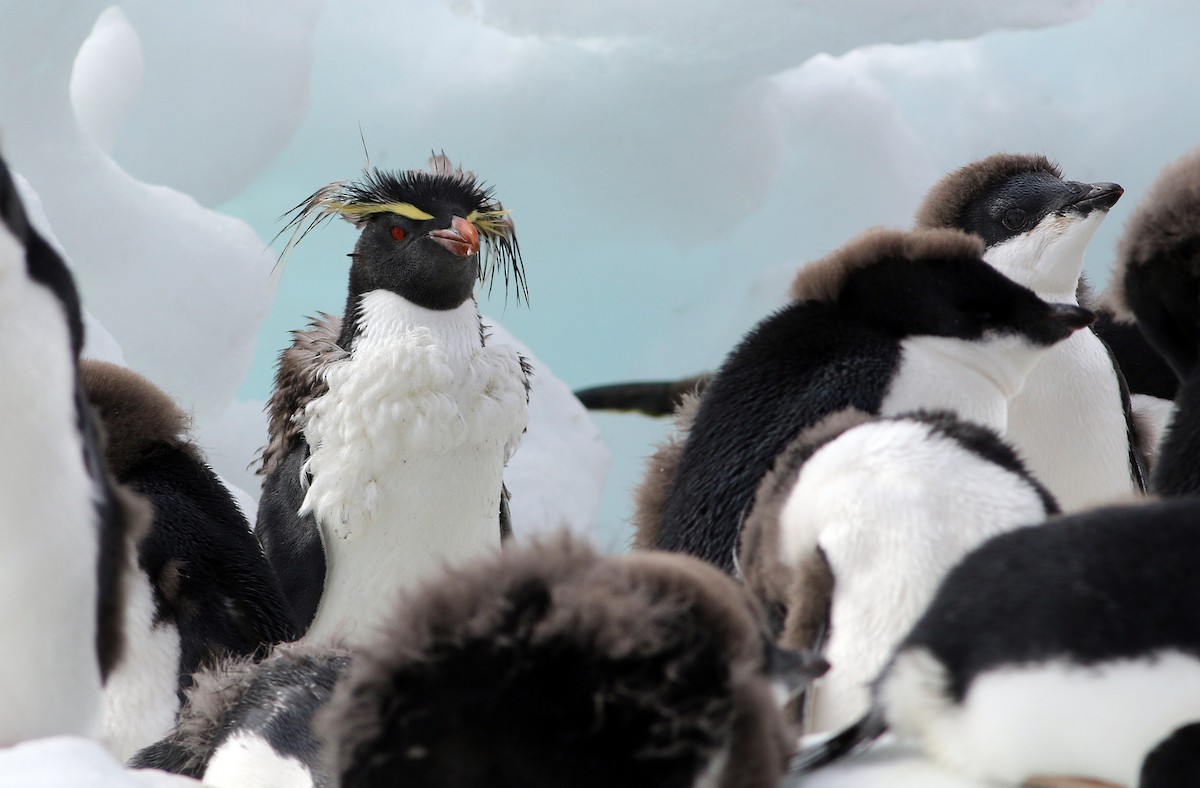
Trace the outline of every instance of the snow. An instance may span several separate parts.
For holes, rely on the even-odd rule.
[[[845,1],[623,0],[568,4],[552,0],[446,0],[442,3],[371,0],[274,0],[178,4],[141,0],[0,0],[0,147],[38,200],[39,227],[52,229],[76,272],[89,313],[87,354],[128,363],[163,387],[194,414],[197,435],[217,470],[254,505],[254,454],[265,439],[264,404],[278,352],[310,313],[342,310],[352,228],[330,226],[309,237],[285,266],[276,266],[278,216],[319,185],[358,173],[367,153],[375,166],[418,167],[435,148],[481,174],[514,213],[529,274],[532,305],[518,308],[499,288],[481,307],[537,354],[531,428],[508,471],[517,533],[567,524],[614,548],[625,544],[631,491],[651,444],[668,425],[633,416],[585,416],[566,389],[619,380],[678,377],[714,367],[747,328],[782,301],[790,272],[872,224],[907,225],[924,190],[950,168],[1000,149],[1046,152],[1074,179],[1119,181],[1127,192],[1091,245],[1088,273],[1103,284],[1120,224],[1162,166],[1197,144],[1200,7],[1188,0]]]

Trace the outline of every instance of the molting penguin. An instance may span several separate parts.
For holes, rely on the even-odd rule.
[[[63,260],[30,224],[7,164],[0,158],[0,319],[5,337],[0,398],[0,521],[4,530],[3,565],[0,569],[0,593],[6,601],[0,619],[0,641],[5,644],[0,662],[0,747],[27,739],[63,734],[92,735],[99,731],[102,681],[121,663],[123,640],[120,629],[124,584],[121,569],[147,515],[143,506],[114,488],[104,468],[101,445],[93,415],[81,392],[77,364],[83,341],[82,311],[74,281]]]
[[[1059,168],[1043,156],[996,154],[953,171],[935,184],[916,213],[918,228],[957,228],[980,236],[987,246],[983,257],[1001,272],[1051,302],[1075,304],[1088,242],[1123,191],[1114,183],[1087,184],[1063,180]],[[1141,459],[1134,440],[1128,391],[1108,348],[1090,331],[1081,331],[1050,352],[1030,374],[1021,393],[1012,401],[1006,437],[1021,452],[1033,474],[1047,485],[1065,511],[1075,511],[1145,489]]]
[[[957,419],[951,414],[913,414],[867,421],[865,414],[853,411],[833,415],[799,436],[778,459],[760,486],[743,532],[739,563],[752,590],[776,615],[783,647],[819,650],[833,667],[814,686],[806,729],[816,731],[840,728],[860,717],[870,706],[869,685],[929,602],[942,578],[965,554],[989,538],[1020,526],[1041,522],[1059,510],[1048,492],[1026,471],[1016,454],[992,430]]]
[[[299,205],[292,223],[298,239],[321,221],[337,215],[354,223],[361,232],[353,253],[346,310],[342,320],[327,316],[297,334],[292,347],[283,352],[270,405],[270,438],[260,470],[265,476],[256,530],[293,606],[297,622],[312,637],[336,636],[350,640],[369,631],[381,613],[370,600],[392,598],[394,589],[417,582],[447,562],[456,562],[495,550],[509,526],[501,471],[520,441],[528,419],[529,365],[511,346],[489,346],[472,291],[481,278],[480,243],[486,248],[482,279],[499,267],[524,292],[523,269],[512,223],[503,207],[470,174],[452,167],[444,157],[434,157],[431,171],[366,172],[362,182],[330,184]]]
[[[812,768],[832,760],[890,727],[899,735],[917,740],[931,756],[969,775],[1014,783],[1034,774],[1065,774],[1134,785],[1146,755],[1174,730],[1200,719],[1200,579],[1194,560],[1200,549],[1200,448],[1196,426],[1200,418],[1200,223],[1200,156],[1192,155],[1164,174],[1154,188],[1155,209],[1136,213],[1119,244],[1113,292],[1117,305],[1133,314],[1144,332],[1182,378],[1176,414],[1163,445],[1151,486],[1166,499],[1134,506],[1110,507],[1061,518],[1046,526],[1019,529],[987,541],[950,572],[931,603],[875,683],[873,709],[860,721],[797,759],[798,768]]]
[[[390,632],[355,656],[354,665],[316,721],[329,745],[327,773],[345,787],[390,784],[465,786],[764,786],[778,783],[790,745],[779,704],[793,690],[827,667],[821,659],[777,650],[751,597],[733,581],[706,564],[687,557],[647,552],[607,558],[565,538],[515,550],[469,568],[450,571],[440,582],[412,595],[389,625]]]
[[[123,760],[170,731],[193,673],[228,656],[263,654],[269,645],[299,636],[281,589],[246,518],[188,436],[188,418],[166,394],[132,370],[114,364],[85,360],[79,365],[86,396],[104,424],[106,463],[115,480],[151,503],[155,512],[150,529],[137,548],[136,565],[125,611],[126,659],[105,686],[104,738],[111,751]]]
[[[777,457],[798,434],[833,413],[851,407],[872,415],[893,415],[921,408],[946,409],[999,430],[1004,430],[1008,403],[1047,348],[1093,320],[1090,312],[1074,305],[1050,305],[982,261],[982,242],[958,231],[934,230],[911,233],[877,230],[865,234],[828,257],[800,269],[792,288],[793,303],[758,324],[730,355],[705,390],[673,475],[654,473],[648,484],[671,483],[666,494],[642,493],[645,498],[664,500],[661,523],[637,522],[660,548],[691,553],[730,571],[741,522],[759,484]]]

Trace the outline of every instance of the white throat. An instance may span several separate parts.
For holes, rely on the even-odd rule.
[[[1094,211],[1083,217],[1071,214],[1047,216],[1032,230],[989,248],[984,252],[984,259],[996,269],[1018,283],[1031,289],[1045,300],[1055,303],[1076,303],[1076,288],[1083,269],[1086,247],[1107,214],[1103,211]]]
[[[1008,401],[1020,391],[1028,375],[1048,348],[1033,344],[1023,337],[1006,334],[995,334],[973,341],[946,337],[920,336],[903,339],[901,364],[883,401],[881,415],[896,415],[920,409],[943,409],[952,411],[961,418],[988,426],[1002,433],[1006,430],[1008,418]]]

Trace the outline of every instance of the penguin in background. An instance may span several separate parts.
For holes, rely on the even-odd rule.
[[[1000,153],[981,159],[946,175],[930,189],[914,217],[917,228],[959,228],[983,238],[986,248],[983,258],[1004,274],[1052,303],[1076,304],[1087,244],[1124,190],[1115,183],[1081,183],[1062,179],[1061,170],[1044,156]],[[1144,490],[1144,473],[1124,378],[1108,347],[1091,330],[1079,332],[1048,353],[1028,377],[1024,388],[1011,403],[1006,438],[1017,448],[1036,477],[1044,481],[1066,513],[1121,499]]]
[[[509,213],[473,175],[452,166],[444,156],[434,156],[429,169],[395,173],[369,169],[359,183],[330,183],[295,209],[293,243],[322,221],[339,215],[361,230],[353,253],[345,314],[318,318],[282,355],[270,404],[270,436],[260,471],[264,477],[256,531],[291,603],[297,624],[312,638],[338,637],[348,643],[369,634],[382,613],[370,600],[390,598],[395,589],[414,584],[442,566],[494,551],[510,527],[501,472],[519,443],[528,421],[529,364],[511,346],[489,345],[472,290],[499,270],[527,297],[522,260]]]
[[[1046,489],[1029,474],[1014,451],[990,429],[961,420],[949,413],[917,413],[870,420],[854,410],[835,414],[801,435],[782,453],[760,485],[743,531],[739,564],[751,589],[775,614],[781,646],[819,651],[833,666],[813,687],[804,726],[809,731],[837,730],[858,719],[870,706],[869,684],[928,604],[944,575],[967,553],[992,536],[1057,515],[1058,507]]]
[[[1133,315],[1144,333],[1182,379],[1175,413],[1150,485],[1162,500],[1099,509],[1058,518],[1051,526],[1018,529],[989,540],[950,571],[933,600],[874,683],[872,708],[864,717],[824,743],[803,751],[794,763],[800,772],[831,762],[891,729],[897,736],[916,741],[935,759],[974,778],[1016,783],[1036,775],[1067,775],[1133,786],[1152,752],[1175,731],[1200,719],[1200,580],[1193,557],[1200,551],[1200,458],[1196,427],[1200,411],[1200,157],[1195,152],[1166,170],[1124,229],[1110,293],[1117,307]]]
[[[87,399],[99,416],[106,437],[105,456],[107,467],[118,483],[153,505],[153,520],[126,568],[133,579],[125,610],[126,660],[106,684],[103,736],[109,749],[123,761],[171,731],[194,672],[230,656],[265,654],[270,645],[299,637],[280,587],[244,514],[189,437],[189,419],[165,393],[133,370],[107,362],[83,360],[79,368]]]
[[[667,492],[640,491],[640,498],[663,500],[661,523],[636,521],[637,529],[650,532],[658,548],[693,554],[731,572],[740,528],[758,485],[776,458],[796,436],[829,415],[851,407],[871,415],[893,415],[917,409],[945,409],[998,430],[1006,427],[1007,403],[1048,348],[1092,321],[1092,313],[1075,305],[1050,305],[983,262],[980,240],[953,230],[903,231],[877,230],[864,234],[826,258],[803,267],[793,283],[791,304],[759,323],[731,353],[705,390],[674,472],[648,475],[647,484],[671,483]]]
[[[0,641],[6,645],[0,658],[0,746],[52,735],[96,736],[99,732],[103,682],[122,664],[124,639],[120,628],[126,582],[120,572],[149,515],[139,502],[114,487],[103,466],[101,438],[79,382],[78,361],[83,344],[83,322],[79,296],[69,269],[53,247],[32,227],[7,164],[0,158],[0,320],[6,338],[0,394],[0,444],[6,448],[0,460],[0,516],[5,540],[0,577],[0,590],[7,602],[0,617]]]

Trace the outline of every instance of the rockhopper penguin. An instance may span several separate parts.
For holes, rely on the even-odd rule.
[[[806,730],[834,730],[853,722],[870,707],[869,686],[896,646],[924,610],[943,577],[966,553],[994,535],[1043,520],[1059,511],[1051,496],[1025,469],[1017,456],[993,431],[944,413],[919,413],[870,420],[858,411],[834,414],[794,440],[761,483],[743,531],[739,565],[756,596],[776,615],[780,644],[790,649],[818,649],[833,667],[813,687]]]
[[[1116,183],[1082,183],[1064,180],[1058,167],[1043,156],[1000,153],[981,159],[948,174],[932,187],[915,215],[919,228],[956,228],[980,236],[986,244],[985,259],[1002,273],[1053,303],[1076,304],[1086,246],[1123,191]],[[1107,346],[1091,330],[1081,331],[1050,351],[1029,375],[1024,387],[1011,404],[1008,428],[1004,434],[1025,459],[1030,471],[1050,489],[1066,513],[1113,501],[1144,489],[1143,471],[1135,437],[1125,382]]]
[[[338,182],[322,188],[297,207],[291,224],[297,240],[321,221],[339,215],[361,229],[352,257],[345,315],[319,319],[283,352],[270,405],[270,436],[260,471],[265,475],[256,531],[308,638],[340,637],[348,644],[372,631],[383,613],[373,601],[391,599],[397,588],[411,585],[443,566],[498,549],[507,521],[502,469],[521,439],[528,417],[529,365],[512,347],[488,345],[472,290],[498,268],[524,292],[524,273],[512,222],[499,202],[469,174],[437,155],[428,170],[393,173],[371,170],[357,183]]]
[[[949,573],[930,604],[874,684],[873,709],[856,724],[797,758],[798,769],[815,768],[853,749],[890,727],[898,736],[918,741],[933,758],[970,776],[1012,784],[1036,775],[1074,775],[1134,786],[1147,755],[1176,730],[1200,719],[1200,580],[1195,558],[1200,552],[1200,449],[1196,426],[1200,418],[1200,155],[1191,155],[1161,176],[1150,199],[1132,218],[1119,244],[1113,304],[1132,313],[1145,333],[1182,378],[1176,409],[1151,485],[1163,500],[1092,510],[997,536],[972,553]]]
[[[299,636],[278,583],[245,516],[189,436],[189,419],[167,394],[133,370],[106,362],[83,360],[79,367],[86,395],[102,422],[106,439],[105,460],[114,480],[153,505],[153,519],[127,569],[131,576],[125,609],[126,658],[105,685],[104,740],[111,751],[124,762],[137,750],[162,738],[172,727],[194,672],[231,656],[265,654],[269,645]]]
[[[0,747],[29,739],[66,734],[91,736],[99,733],[102,682],[122,661],[121,613],[126,583],[120,571],[148,516],[145,506],[115,488],[105,469],[99,432],[80,385],[77,366],[84,339],[80,298],[65,262],[31,224],[6,163],[0,158],[0,321],[4,334],[0,388],[0,521],[4,539],[0,569],[0,592],[6,600],[0,618],[0,643],[4,644],[0,666]]]
[[[1092,313],[1075,305],[1050,305],[982,261],[983,243],[959,231],[935,230],[906,233],[878,229],[865,234],[829,256],[800,269],[792,288],[793,302],[758,324],[728,357],[704,391],[673,474],[650,472],[646,484],[670,486],[665,494],[642,490],[640,500],[662,503],[660,521],[654,506],[637,519],[638,543],[697,555],[730,572],[741,525],[758,485],[776,458],[796,436],[831,414],[852,407],[871,415],[893,415],[921,408],[946,410],[1001,431],[1006,425],[1008,400],[1020,390],[1026,375],[1048,348],[1092,321]]]

